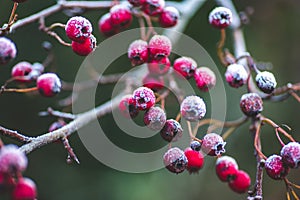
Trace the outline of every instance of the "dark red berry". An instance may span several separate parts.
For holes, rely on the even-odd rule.
[[[195,71],[197,67],[197,63],[192,58],[188,57],[179,57],[181,58],[177,58],[174,62],[173,69],[174,67],[175,72],[179,74],[188,79],[194,76]]]
[[[229,186],[234,192],[239,193],[243,193],[247,192],[251,184],[251,180],[249,175],[245,171],[239,170],[235,175],[234,179],[229,182]]]
[[[240,107],[244,114],[251,117],[255,116],[262,112],[263,108],[263,102],[261,98],[258,94],[254,93],[247,93],[242,96],[240,102]]]
[[[147,0],[128,0],[129,3],[135,7],[138,7],[143,5],[146,1]]]
[[[124,117],[129,118],[133,118],[137,116],[139,112],[139,111],[136,106],[132,97],[132,95],[125,95],[121,100],[118,107],[120,112]]]
[[[154,106],[156,99],[154,92],[150,89],[146,87],[138,87],[133,93],[133,99],[134,103],[139,110],[146,110],[153,106]]]
[[[272,178],[272,179],[279,180],[283,179],[289,173],[289,169],[287,165],[283,163],[282,157],[278,155],[272,155],[267,158],[265,162],[265,168],[268,175],[268,176]]]
[[[183,151],[176,147],[172,147],[174,148],[171,148],[164,154],[163,159],[165,167],[171,172],[172,172],[177,174],[182,172],[186,169],[188,162],[188,161]]]
[[[200,151],[201,149],[201,143],[198,141],[192,141],[190,144],[190,148],[195,151]]]
[[[156,92],[157,91],[161,90],[164,86],[165,85],[164,78],[161,76],[159,76],[148,73],[143,79],[142,82],[144,87],[147,87]]]
[[[20,82],[30,82],[32,80],[30,76],[29,75],[33,69],[31,63],[25,61],[21,61],[23,62],[20,62],[13,67],[11,72],[11,76],[15,78],[14,79]]]
[[[151,60],[147,65],[149,73],[156,75],[162,75],[166,74],[169,70],[171,65],[170,60],[166,57],[163,58],[159,60]]]
[[[169,38],[163,35],[155,35],[150,39],[149,44],[149,52],[153,59],[158,60],[169,56],[171,52],[172,48],[172,46],[171,42]]]
[[[0,37],[0,64],[5,64],[7,63],[16,57],[17,51],[16,47],[14,43],[14,42],[9,39],[5,37]]]
[[[168,142],[174,141],[172,142],[174,142],[178,140],[182,135],[183,130],[180,124],[180,123],[173,119],[168,119],[165,124],[163,128],[160,132],[161,137]]]
[[[146,0],[144,4],[142,6],[142,10],[147,14],[151,16],[155,16],[163,12],[163,8],[165,7],[165,0]]]
[[[92,26],[89,20],[81,16],[76,16],[69,19],[65,27],[66,34],[70,40],[80,43],[82,43],[88,39],[93,31]]]
[[[202,98],[201,98],[197,96],[187,96],[182,102],[180,107],[180,111],[183,118],[189,121],[196,121],[201,119],[205,116],[206,112],[206,106]]]
[[[96,43],[96,39],[93,35],[89,35],[91,36],[82,43],[80,43],[73,41],[72,42],[72,50],[78,55],[82,56],[86,56],[88,55],[95,50],[97,44]]]
[[[209,23],[213,26],[217,28],[222,29],[228,27],[232,22],[232,12],[228,8],[222,7],[217,7],[210,12],[209,17]]]
[[[145,112],[144,117],[144,122],[146,126],[150,129],[154,131],[158,131],[162,129],[164,126],[166,122],[166,114],[164,110],[159,107],[151,107],[150,109]]]
[[[175,7],[169,6],[167,7],[165,7],[159,17],[159,22],[162,27],[167,28],[175,26],[177,24],[179,17],[179,12]]]
[[[200,67],[196,69],[194,74],[194,78],[196,82],[197,87],[201,90],[205,92],[206,92],[210,89],[214,87],[216,83],[216,77],[214,72],[208,68],[206,67]]]
[[[130,59],[132,66],[137,66],[142,64],[146,62],[147,62],[148,58],[148,44],[146,41],[140,40],[134,40],[130,45],[128,49],[128,58]]]
[[[187,157],[188,162],[187,169],[189,172],[190,173],[196,173],[203,167],[204,163],[204,157],[201,152],[192,150],[191,148],[187,148],[184,152],[186,157]]]
[[[52,123],[50,126],[48,131],[51,132],[55,131],[56,130],[61,128],[66,125],[66,122],[62,120],[58,120],[58,121]]]
[[[53,73],[45,73],[38,77],[37,82],[37,86],[39,93],[46,97],[51,97],[55,95],[61,91],[61,82],[57,75]]]
[[[127,28],[131,23],[132,19],[132,15],[130,10],[128,6],[123,4],[118,4],[111,7],[110,12],[110,18],[111,22],[114,27]]]
[[[272,73],[267,71],[262,71],[264,72],[259,72],[256,76],[255,81],[256,79],[256,83],[259,89],[265,93],[269,94],[273,92],[276,87],[277,83],[275,78],[273,74]]]
[[[282,147],[280,154],[282,158],[282,161],[287,165],[292,168],[297,168],[299,167],[300,159],[300,144],[297,142],[289,142],[289,143]]]
[[[35,183],[30,179],[28,178],[22,178],[20,179],[19,179],[17,184],[12,193],[12,200],[35,200],[37,197],[37,191]]]
[[[203,152],[207,154],[207,155],[214,156],[219,156],[224,153],[225,153],[225,148],[224,148],[226,144],[221,136],[215,133],[207,133],[202,140],[201,148]]]
[[[119,32],[119,29],[113,26],[111,20],[111,14],[109,13],[104,14],[100,19],[99,18],[98,25],[99,31],[104,34],[104,35],[108,37],[113,35]]]
[[[0,153],[0,172],[7,174],[13,174],[17,173],[22,172],[27,168],[27,165],[28,161],[26,156],[24,152],[20,151],[16,145],[13,145],[9,144],[11,145],[6,145],[1,148]]]
[[[238,166],[234,158],[227,156],[222,156],[218,158],[216,162],[216,173],[219,179],[224,182],[229,182],[233,179],[234,179],[238,171]]]
[[[230,86],[236,88],[243,86],[245,84],[246,84],[248,78],[248,74],[243,65],[237,64],[232,64],[228,66],[225,73],[226,82],[229,83]]]

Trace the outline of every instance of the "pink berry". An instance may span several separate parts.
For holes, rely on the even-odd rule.
[[[104,14],[100,19],[99,18],[98,25],[99,31],[104,34],[104,35],[108,37],[113,35],[119,32],[118,28],[114,27],[113,26],[111,20],[111,14],[109,13]]]
[[[127,118],[134,118],[138,115],[139,111],[136,106],[132,97],[132,95],[125,95],[121,100],[119,104],[119,110],[122,115],[123,116]]]
[[[184,77],[188,79],[194,76],[195,71],[197,67],[197,64],[194,59],[193,59],[189,57],[180,57],[175,60],[174,63],[173,67],[175,71],[176,72]]]
[[[225,148],[224,148],[226,144],[221,136],[215,133],[207,133],[202,140],[201,148],[203,152],[207,154],[207,155],[214,156],[219,156],[224,153],[225,153]]]
[[[55,95],[61,91],[61,82],[59,78],[56,74],[52,73],[45,73],[38,77],[37,82],[37,86],[39,93],[46,97],[51,97]]]
[[[236,88],[240,87],[246,84],[248,78],[248,74],[243,65],[237,64],[232,64],[228,66],[225,73],[226,82],[229,83],[230,86]]]
[[[29,75],[33,69],[31,63],[25,61],[21,61],[23,62],[20,62],[13,67],[11,72],[11,76],[15,78],[14,79],[20,82],[30,82],[32,80],[30,76]]]
[[[175,26],[177,24],[179,17],[179,12],[175,7],[169,6],[164,8],[159,18],[159,22],[161,26],[162,27],[166,28]]]
[[[206,112],[206,106],[202,98],[201,98],[197,96],[187,96],[182,102],[180,108],[180,110],[182,117],[189,121],[196,121],[201,119],[205,116]]]
[[[168,142],[174,141],[173,142],[177,141],[182,135],[183,131],[183,130],[180,124],[180,123],[173,119],[168,119],[165,124],[163,128],[160,132],[161,137]]]
[[[147,64],[148,70],[150,74],[160,75],[164,75],[165,74],[169,71],[171,64],[169,58],[165,57],[159,60],[152,60]]]
[[[209,23],[213,26],[217,28],[222,29],[228,27],[232,22],[232,12],[228,8],[222,7],[217,7],[210,12],[209,17]]]
[[[132,66],[137,66],[142,64],[146,62],[147,62],[148,58],[148,44],[146,41],[140,40],[134,40],[130,45],[128,49],[128,58],[130,59]]]
[[[281,156],[277,155],[272,155],[267,158],[265,162],[265,168],[268,175],[270,177],[273,179],[278,180],[280,180],[287,176],[287,175],[289,172],[289,167],[285,164],[284,164]]]
[[[56,130],[61,128],[66,125],[65,121],[61,120],[59,120],[57,121],[52,123],[50,126],[48,131],[51,132],[52,132]]]
[[[162,129],[164,126],[166,122],[166,114],[164,110],[159,107],[151,107],[150,109],[145,112],[144,117],[144,122],[146,126],[150,129],[154,131],[158,131]]]
[[[170,39],[167,37],[163,35],[155,35],[150,39],[149,44],[149,52],[152,57],[153,58],[157,60],[167,57],[170,55],[172,49],[172,45]]]
[[[86,56],[88,55],[95,50],[96,46],[96,38],[92,35],[90,35],[90,37],[86,39],[83,43],[79,43],[74,41],[72,41],[72,50],[78,55],[82,56]]]
[[[275,78],[273,74],[272,73],[267,71],[262,71],[264,72],[259,72],[256,76],[255,81],[256,79],[256,83],[259,89],[265,93],[269,94],[273,92],[276,87],[277,83]]]
[[[144,4],[142,6],[142,10],[147,14],[151,16],[155,16],[163,12],[163,8],[165,7],[165,0],[146,0]]]
[[[0,64],[6,64],[10,61],[16,57],[17,51],[16,47],[14,43],[14,42],[9,39],[5,37],[0,37]]]
[[[235,174],[235,178],[229,182],[229,186],[234,192],[239,193],[243,193],[247,192],[251,184],[251,180],[249,174],[244,171],[240,170]]]
[[[186,157],[187,157],[188,163],[187,168],[186,168],[189,172],[190,173],[196,173],[203,167],[204,163],[204,157],[201,152],[192,150],[191,148],[187,148],[184,152]]]
[[[73,41],[80,43],[82,43],[86,41],[90,36],[93,30],[92,27],[92,25],[89,20],[83,17],[79,16],[75,16],[71,18],[70,18],[67,23],[65,27],[65,30],[67,37]]]
[[[300,159],[300,144],[297,142],[289,142],[289,143],[282,147],[280,154],[284,163],[290,167],[293,168],[297,168],[299,167]]]
[[[146,110],[153,106],[154,106],[156,99],[154,92],[150,89],[146,87],[138,87],[133,93],[133,99],[134,103],[139,110]]]
[[[194,74],[194,78],[196,82],[197,87],[201,90],[205,92],[206,92],[212,88],[216,85],[216,77],[213,71],[206,67],[200,67],[196,69]]]
[[[128,1],[132,6],[137,7],[141,6],[147,1],[145,0],[128,0]]]
[[[174,148],[171,148],[164,154],[163,159],[165,167],[171,172],[175,173],[177,174],[182,172],[186,169],[188,162],[187,158],[182,150],[176,147],[172,147]]]
[[[123,4],[118,4],[111,7],[110,12],[111,17],[110,15],[111,22],[114,27],[127,28],[131,23],[132,19],[132,15],[130,10],[128,6]]]
[[[254,93],[247,93],[242,96],[240,102],[240,107],[244,114],[248,116],[253,117],[257,115],[262,112],[263,108],[263,102],[261,98],[258,94]]]
[[[8,174],[13,174],[19,172],[23,172],[27,167],[27,165],[28,161],[26,156],[25,153],[21,152],[16,145],[5,145],[7,146],[3,146],[0,151],[0,172]]]
[[[238,166],[234,158],[227,156],[222,156],[218,158],[216,162],[216,173],[219,179],[224,182],[230,182],[236,175],[238,171]]]
[[[163,88],[165,84],[164,79],[162,76],[157,76],[149,73],[143,78],[142,82],[144,87],[150,88],[150,89],[154,91],[158,91],[162,89]]]
[[[35,183],[30,179],[28,178],[22,178],[20,179],[19,179],[17,184],[12,193],[12,200],[35,200],[37,197],[37,191]]]

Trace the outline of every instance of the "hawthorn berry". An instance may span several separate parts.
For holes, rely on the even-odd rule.
[[[159,22],[161,26],[162,27],[167,28],[175,26],[177,24],[179,17],[179,12],[175,7],[169,6],[167,7],[165,7],[159,17]]]
[[[195,151],[200,151],[201,149],[201,143],[199,141],[195,141],[195,140],[190,143],[190,148]]]
[[[144,87],[147,87],[154,91],[158,91],[163,88],[165,84],[164,79],[162,76],[157,76],[149,73],[143,78],[142,82]]]
[[[179,57],[181,58],[177,58],[174,62],[173,67],[176,73],[180,74],[184,77],[188,79],[194,76],[195,71],[197,67],[197,64],[194,59],[193,59],[189,57]]]
[[[236,88],[243,86],[245,84],[246,84],[248,78],[248,74],[243,65],[239,64],[232,64],[228,66],[225,73],[226,82],[229,83],[230,86]]]
[[[29,75],[32,71],[33,70],[32,65],[31,63],[25,61],[21,61],[23,62],[20,62],[13,67],[11,72],[11,76],[15,78],[14,79],[20,82],[30,82],[32,80],[30,76]]]
[[[161,130],[164,126],[166,122],[166,114],[164,110],[162,108],[158,107],[151,107],[150,109],[145,112],[144,117],[144,122],[147,127],[152,130],[155,131]]]
[[[201,90],[205,92],[212,88],[216,85],[216,77],[214,72],[210,69],[206,67],[200,67],[196,69],[194,74],[194,78],[196,82],[197,87]]]
[[[219,179],[224,182],[229,182],[234,178],[238,171],[238,165],[235,159],[229,156],[222,156],[217,159],[215,167],[216,169],[216,173]]]
[[[255,81],[256,79],[256,83],[259,89],[265,93],[269,94],[273,92],[276,87],[277,83],[275,78],[273,74],[272,73],[267,71],[262,71],[264,72],[259,72],[256,76]]]
[[[6,64],[10,61],[16,57],[17,51],[16,47],[14,43],[14,42],[9,39],[5,37],[0,37],[0,64]]]
[[[56,74],[52,73],[46,73],[44,74],[43,74],[37,78],[37,86],[39,93],[46,97],[51,97],[55,95],[61,91],[61,82],[59,78]]]
[[[201,119],[205,116],[206,112],[206,106],[202,98],[201,98],[197,96],[187,96],[182,102],[180,106],[180,110],[182,117],[189,121],[196,121]]]
[[[66,122],[62,120],[58,120],[58,121],[52,123],[49,128],[48,131],[51,132],[55,131],[56,130],[61,128],[66,125]]]
[[[289,167],[284,163],[283,162],[282,157],[278,155],[272,155],[268,157],[265,162],[265,168],[268,175],[268,176],[272,178],[272,179],[279,180],[283,179],[289,172]]]
[[[244,114],[248,116],[253,117],[257,115],[262,112],[263,108],[263,102],[260,96],[256,93],[247,93],[242,96],[240,100],[240,107]]]
[[[118,28],[117,28],[112,25],[111,18],[111,14],[109,13],[104,14],[100,19],[99,18],[98,25],[99,31],[104,34],[104,35],[108,37],[113,35],[119,32]]]
[[[208,155],[213,156],[218,156],[224,153],[225,153],[225,148],[224,148],[226,144],[221,136],[215,133],[208,133],[203,137],[201,147],[202,151]]]
[[[131,23],[132,19],[132,15],[130,10],[128,6],[124,4],[118,4],[111,7],[110,12],[110,17],[111,23],[114,27],[127,28]]]
[[[188,173],[196,173],[203,167],[204,163],[204,157],[201,152],[192,150],[191,148],[187,148],[184,152],[184,153],[187,158],[188,162],[186,169],[190,172]]]
[[[156,99],[154,92],[150,89],[146,87],[138,87],[133,93],[133,99],[134,103],[139,110],[146,110],[153,106],[154,106]]]
[[[281,150],[280,154],[282,158],[282,160],[285,164],[291,168],[297,168],[299,167],[300,159],[300,144],[297,142],[289,142],[289,143],[283,146]]]
[[[37,189],[35,184],[31,179],[27,178],[20,178],[14,189],[12,193],[12,200],[35,200],[37,197]]]
[[[82,43],[86,41],[90,36],[93,30],[92,25],[89,20],[81,16],[75,16],[71,18],[70,18],[67,23],[65,27],[65,30],[67,37],[73,41],[80,43]]]
[[[79,43],[74,41],[72,41],[72,50],[78,55],[82,56],[86,56],[88,55],[95,50],[96,46],[96,38],[92,35],[90,35],[90,37],[86,39],[83,43]]]
[[[245,171],[239,170],[238,170],[234,177],[228,184],[229,186],[234,192],[239,193],[243,193],[247,192],[251,184],[251,180],[249,175]]]
[[[210,12],[209,17],[209,23],[213,26],[220,29],[223,29],[229,26],[232,22],[232,13],[230,9],[223,7],[217,7]]]
[[[173,119],[168,119],[165,124],[161,131],[160,132],[161,137],[168,142],[175,141],[176,141],[182,136],[183,130],[180,124],[180,123]]]
[[[158,60],[169,56],[171,52],[172,48],[172,46],[171,42],[169,38],[163,35],[155,35],[150,39],[148,47],[149,48],[149,52],[153,59]]]
[[[169,70],[171,65],[169,58],[165,57],[159,60],[151,60],[147,65],[149,73],[157,75],[162,75],[166,74]]]
[[[137,7],[141,6],[147,1],[145,0],[128,0],[128,1],[132,6]]]
[[[8,174],[15,174],[15,173],[24,171],[27,167],[28,161],[26,156],[24,152],[20,151],[16,145],[15,145],[9,144],[11,145],[6,145],[1,148],[0,153],[0,172]]]
[[[134,40],[130,45],[128,49],[128,58],[130,59],[132,66],[137,66],[142,64],[146,62],[147,62],[148,58],[148,44],[146,41],[140,40]]]
[[[175,173],[177,174],[182,172],[186,169],[188,162],[187,158],[182,150],[177,147],[172,147],[174,148],[171,148],[164,154],[163,159],[165,167],[171,172]]]
[[[163,8],[165,7],[165,0],[145,0],[145,1],[142,6],[142,11],[144,11],[147,15],[154,16],[155,16],[163,12]]]
[[[138,115],[139,111],[136,106],[132,97],[132,95],[125,95],[121,100],[118,107],[120,112],[122,115],[123,116],[127,118],[134,118]]]

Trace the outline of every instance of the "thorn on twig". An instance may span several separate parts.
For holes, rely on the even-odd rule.
[[[73,159],[77,164],[80,164],[80,162],[73,150],[69,143],[68,139],[65,136],[63,139],[62,137],[62,141],[64,145],[64,146],[68,153],[67,159],[66,159],[68,164],[71,164]]]

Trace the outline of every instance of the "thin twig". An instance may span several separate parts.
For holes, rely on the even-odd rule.
[[[32,141],[33,138],[31,137],[26,136],[23,134],[19,133],[16,131],[5,128],[1,126],[0,127],[0,133],[1,135],[15,139],[20,142],[24,143],[28,143],[28,142]]]

